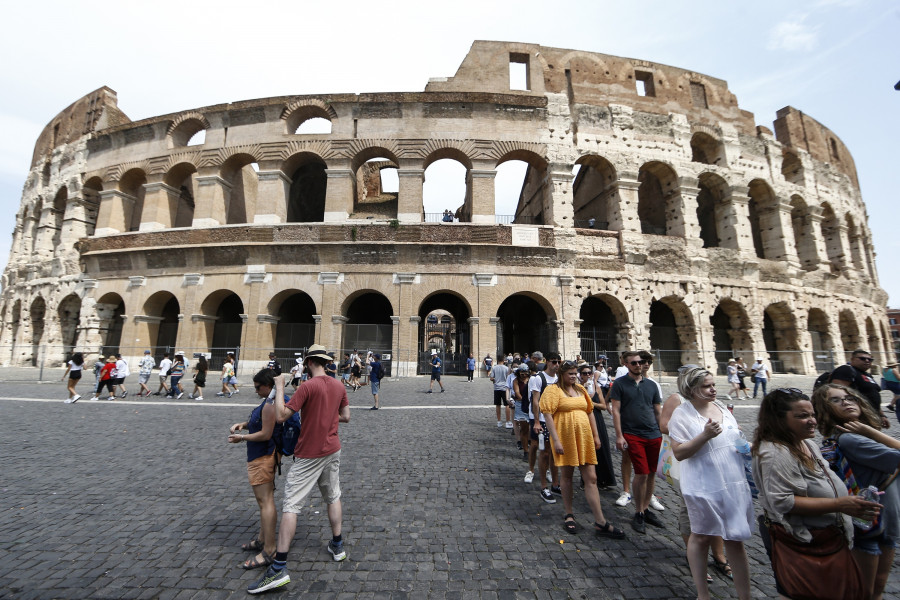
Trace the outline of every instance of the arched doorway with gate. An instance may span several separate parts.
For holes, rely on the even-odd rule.
[[[273,349],[283,371],[287,372],[295,363],[299,355],[305,353],[309,346],[315,343],[316,326],[314,316],[316,312],[315,303],[309,295],[296,289],[289,289],[278,294],[269,302],[268,313],[277,317],[277,322],[274,326],[273,339]]]
[[[419,307],[419,319],[417,370],[419,374],[431,373],[430,359],[432,350],[436,351],[441,358],[444,374],[464,374],[468,355],[471,350],[469,318],[471,314],[470,308],[464,299],[454,293],[447,291],[441,291],[428,296]]]
[[[221,369],[226,357],[229,352],[235,352],[236,362],[240,362],[240,349],[242,342],[244,315],[244,305],[240,297],[229,290],[218,290],[206,298],[201,306],[201,312],[206,318],[206,337],[210,352],[209,367],[211,371]]]
[[[600,295],[585,298],[581,305],[579,316],[581,322],[579,327],[580,349],[581,356],[590,363],[595,362],[601,354],[612,358],[613,362],[618,363],[616,358],[624,341],[620,330],[622,323],[627,322],[627,313],[623,305],[616,299],[610,296]]]
[[[522,354],[538,351],[545,353],[549,351],[558,351],[558,339],[556,326],[551,321],[556,317],[548,302],[540,296],[523,293],[516,293],[506,298],[497,310],[497,355],[518,352]]]
[[[337,353],[357,351],[362,359],[370,352],[381,354],[386,377],[391,375],[393,337],[392,306],[389,300],[380,293],[372,291],[362,291],[346,299],[344,313],[347,320],[344,326],[342,347]]]

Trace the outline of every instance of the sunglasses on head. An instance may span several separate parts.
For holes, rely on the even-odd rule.
[[[802,397],[806,398],[806,394],[801,389],[795,388],[778,388],[773,392],[777,392],[792,397]]]
[[[563,370],[573,369],[577,367],[577,363],[570,361],[566,361],[562,363],[561,368]]]

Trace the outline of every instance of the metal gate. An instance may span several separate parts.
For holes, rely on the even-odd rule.
[[[614,359],[618,352],[616,327],[587,327],[582,325],[579,332],[580,344],[580,354],[584,360],[592,364],[597,361],[600,355],[605,355]]]

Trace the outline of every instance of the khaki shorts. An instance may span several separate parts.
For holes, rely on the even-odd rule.
[[[275,475],[275,455],[274,451],[271,455],[263,456],[247,463],[248,478],[251,486],[266,484],[274,481]]]
[[[288,474],[284,488],[284,495],[283,512],[290,513],[299,513],[305,499],[317,484],[326,504],[330,505],[337,501],[341,495],[339,478],[340,456],[340,449],[332,454],[319,458],[300,458],[296,459]]]

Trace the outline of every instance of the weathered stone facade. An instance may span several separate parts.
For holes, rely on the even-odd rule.
[[[392,354],[395,373],[409,373],[426,336],[425,316],[437,310],[454,316],[452,351],[476,354],[556,348],[568,355],[640,347],[674,351],[664,363],[697,362],[710,365],[733,353],[765,355],[781,369],[810,373],[818,369],[813,355],[864,346],[877,353],[890,350],[884,292],[878,285],[871,236],[852,157],[834,133],[791,106],[778,111],[774,132],[756,124],[721,79],[645,61],[517,43],[475,42],[454,77],[430,80],[423,93],[348,94],[278,97],[211,106],[132,122],[117,109],[115,92],[104,87],[69,106],[49,123],[38,140],[16,222],[11,257],[3,276],[0,364],[30,364],[45,347],[55,361],[73,347],[94,351],[105,345],[137,356],[145,346],[243,347],[245,360],[262,361],[271,346],[295,348],[314,341],[332,348],[373,347]],[[449,157],[466,167],[466,196],[455,223],[426,223],[423,208],[424,172],[433,162]],[[529,164],[513,224],[496,225],[494,183],[497,166],[512,159]],[[397,168],[398,193],[381,193],[379,174],[384,167]],[[330,121],[331,133],[304,134],[301,126],[313,118]],[[524,66],[526,90],[510,90],[510,65]]]

